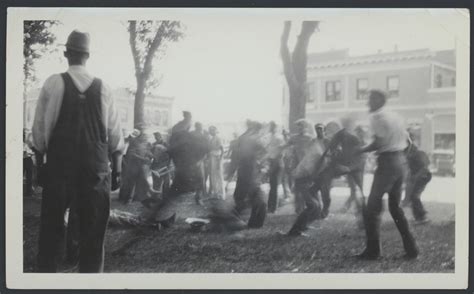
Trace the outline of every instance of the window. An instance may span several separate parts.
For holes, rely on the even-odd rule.
[[[435,77],[435,88],[442,88],[443,86],[443,79],[441,74],[437,74]]]
[[[326,83],[326,101],[340,101],[341,99],[341,82],[339,81],[329,81],[327,82]]]
[[[307,98],[306,102],[309,103],[314,102],[315,100],[316,91],[315,87],[315,83],[313,82],[309,82],[308,84],[307,82],[307,87],[306,89],[307,93]]]
[[[399,77],[397,76],[391,76],[387,77],[387,90],[388,98],[397,97],[399,96]]]
[[[359,100],[364,100],[368,98],[368,88],[369,90],[368,83],[368,79],[364,79],[357,79],[357,88],[356,99]]]
[[[434,137],[434,149],[439,150],[455,150],[455,134],[451,133],[436,133]]]
[[[152,120],[154,124],[159,126],[161,123],[161,114],[159,110],[155,110],[154,112],[153,119],[154,120]]]
[[[451,79],[451,86],[454,87],[456,86],[456,79],[457,78],[453,77]]]

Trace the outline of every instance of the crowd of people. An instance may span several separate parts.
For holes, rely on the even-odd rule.
[[[137,124],[131,134],[125,134],[121,128],[110,90],[101,80],[90,75],[85,68],[89,53],[89,35],[73,30],[68,39],[64,55],[70,64],[67,72],[51,76],[45,83],[39,98],[30,141],[24,133],[24,147],[25,193],[32,195],[32,170],[35,165],[38,169],[38,180],[43,188],[38,259],[38,272],[56,272],[66,231],[69,243],[75,243],[80,272],[99,272],[103,270],[104,240],[107,224],[114,219],[119,223],[128,219],[136,225],[172,225],[176,216],[176,207],[170,208],[177,198],[194,193],[194,203],[202,206],[205,199],[225,200],[227,183],[236,181],[231,210],[223,212],[210,211],[209,219],[234,228],[262,228],[268,213],[276,213],[280,206],[293,200],[297,217],[286,236],[304,236],[313,221],[326,219],[330,213],[332,181],[345,175],[350,188],[350,194],[342,209],[347,212],[354,203],[367,237],[367,246],[359,258],[376,259],[381,255],[379,229],[383,194],[388,194],[389,210],[402,237],[407,259],[418,257],[418,248],[400,204],[403,187],[406,182],[404,205],[411,204],[415,219],[422,224],[428,220],[420,196],[431,177],[428,167],[429,160],[425,153],[413,144],[401,118],[385,108],[386,96],[383,91],[371,90],[368,101],[370,116],[369,130],[373,139],[368,141],[367,132],[354,115],[345,115],[326,124],[318,123],[313,126],[303,118],[295,122],[292,134],[285,130],[280,130],[275,122],[263,123],[247,119],[245,132],[235,136],[228,149],[229,163],[224,170],[225,148],[217,128],[211,125],[206,131],[201,123],[193,121],[190,111],[183,111],[183,118],[166,134],[155,132],[152,139],[146,124]],[[118,199],[125,205],[138,200],[148,209],[149,217],[139,218],[110,210],[110,191],[119,189]],[[363,188],[366,161],[368,152],[376,152],[377,164],[370,193],[366,199]],[[244,223],[244,213],[249,208],[250,218]],[[261,186],[265,183],[269,184],[268,194]],[[67,226],[64,221],[65,211],[69,212]],[[283,193],[278,192],[281,184]]]

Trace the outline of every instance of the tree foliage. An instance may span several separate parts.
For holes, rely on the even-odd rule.
[[[134,62],[137,85],[135,96],[134,123],[136,126],[144,122],[144,105],[145,95],[149,93],[151,89],[153,89],[159,86],[159,81],[153,69],[153,65],[154,61],[163,57],[166,53],[167,48],[170,43],[179,41],[184,36],[183,32],[184,28],[180,21],[156,21],[152,20],[140,21],[133,20],[128,22],[129,41]]]
[[[50,49],[50,45],[56,40],[56,36],[52,33],[51,28],[55,25],[59,24],[59,21],[51,20],[32,20],[28,21],[24,21],[24,45],[23,49],[24,57],[24,70],[25,88],[31,82],[36,81],[34,63],[39,58]]]

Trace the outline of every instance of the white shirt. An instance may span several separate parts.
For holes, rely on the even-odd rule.
[[[45,82],[41,90],[37,104],[32,128],[33,146],[42,154],[47,152],[49,140],[55,127],[61,109],[64,92],[64,81],[60,74],[56,74],[49,77]],[[108,86],[102,82],[101,97],[102,111],[104,126],[107,132],[107,138],[110,152],[121,151],[123,154],[124,148],[124,142],[118,114],[115,104]],[[69,67],[67,71],[71,77],[74,84],[80,92],[84,92],[89,88],[93,81],[94,77],[88,73],[84,66],[75,65]]]
[[[271,134],[269,138],[268,139],[267,150],[267,154],[268,158],[273,159],[279,159],[282,153],[282,151],[284,143],[283,139],[279,136],[275,134]]]
[[[377,138],[378,145],[376,153],[403,151],[407,146],[407,134],[402,117],[395,113],[382,108],[370,114],[370,125],[373,136]]]

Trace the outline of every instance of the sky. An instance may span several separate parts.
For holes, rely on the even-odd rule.
[[[281,100],[283,82],[281,60],[279,55],[280,37],[285,16],[268,10],[254,10],[251,14],[226,12],[177,17],[186,26],[184,39],[169,46],[164,57],[155,63],[154,72],[162,78],[161,85],[155,90],[155,94],[175,97],[173,121],[180,120],[182,110],[192,110],[195,120],[210,123],[243,121],[248,118],[264,121],[281,120]],[[312,36],[308,52],[320,52],[336,49],[349,49],[349,55],[373,54],[378,51],[389,52],[397,45],[399,51],[424,48],[435,50],[454,49],[456,36],[458,44],[469,44],[468,40],[460,38],[460,28],[469,24],[469,15],[465,10],[351,9],[316,9],[313,16],[307,10],[302,18],[321,20],[319,31]],[[54,29],[57,36],[57,43],[65,43],[68,35],[74,28],[91,33],[91,56],[87,65],[91,73],[101,78],[113,88],[126,86],[133,88],[135,83],[133,62],[125,22],[104,13],[99,16],[72,18],[58,16],[62,24]],[[66,70],[66,62],[62,56],[62,47],[56,45],[59,51],[44,57],[36,64],[40,85],[49,75]],[[289,46],[293,47],[302,22],[294,20]]]

